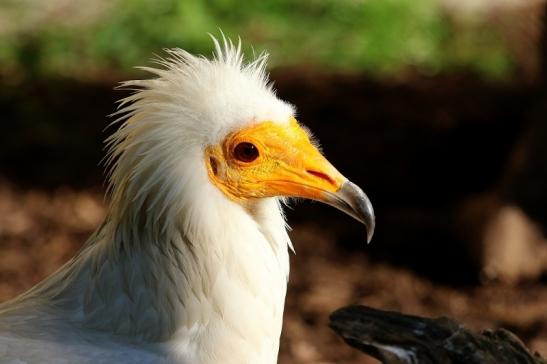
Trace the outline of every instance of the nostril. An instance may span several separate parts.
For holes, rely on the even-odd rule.
[[[324,180],[331,184],[335,184],[335,182],[331,177],[324,173],[318,171],[310,170],[306,170],[306,172],[316,177]]]
[[[210,166],[213,173],[216,177],[218,174],[218,168],[217,161],[214,157],[210,157],[209,160]]]

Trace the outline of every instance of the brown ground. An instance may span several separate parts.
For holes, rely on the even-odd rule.
[[[430,316],[446,315],[461,321],[471,328],[477,330],[502,326],[513,330],[532,348],[547,356],[547,286],[538,282],[512,287],[493,285],[480,285],[454,288],[434,283],[409,271],[367,258],[367,247],[363,245],[356,249],[341,248],[337,243],[337,238],[328,225],[302,221],[293,226],[292,238],[297,252],[292,258],[292,270],[288,294],[280,357],[280,363],[377,363],[348,347],[327,327],[329,313],[345,304],[360,303],[379,308]],[[99,190],[82,190],[60,189],[47,191],[38,189],[19,190],[6,182],[1,182],[0,190],[0,302],[22,292],[52,272],[74,254],[101,220],[105,213],[102,194]],[[363,243],[355,240],[356,246]]]

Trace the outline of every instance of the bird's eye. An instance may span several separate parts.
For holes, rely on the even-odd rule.
[[[234,155],[237,160],[244,162],[251,162],[258,158],[259,152],[257,148],[254,144],[247,142],[241,142],[235,147],[234,151]]]

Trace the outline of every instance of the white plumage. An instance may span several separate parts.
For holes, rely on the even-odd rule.
[[[279,187],[266,187],[262,176],[253,181],[257,191],[246,191],[250,166],[233,160],[225,140],[238,131],[266,121],[288,129],[295,112],[293,107],[277,98],[265,74],[266,54],[249,63],[244,63],[240,48],[225,40],[221,45],[214,39],[216,50],[212,60],[194,56],[180,49],[168,51],[170,58],[158,60],[162,68],[143,68],[157,75],[156,79],[125,82],[124,87],[135,88],[137,92],[123,100],[119,112],[122,127],[108,139],[110,172],[109,176],[110,204],[106,219],[76,256],[51,276],[24,294],[0,306],[0,363],[181,363],[185,364],[276,363],[289,265],[287,248],[290,244],[279,198]],[[323,175],[307,175],[326,186],[319,192],[303,192],[285,195],[315,198],[334,205],[368,223],[371,232],[372,211],[367,200],[332,168]],[[267,141],[256,141],[263,159],[275,148]],[[271,169],[260,165],[251,171],[257,176],[272,173]],[[291,160],[295,148],[287,141],[286,159]],[[217,154],[207,154],[211,146],[219,146]],[[314,154],[313,163],[326,162]]]

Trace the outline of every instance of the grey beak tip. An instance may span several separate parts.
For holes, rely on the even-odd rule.
[[[374,234],[374,231],[375,227],[373,223],[372,226],[367,226],[367,244],[371,244],[370,243],[372,239]]]
[[[375,216],[373,208],[368,198],[366,200],[368,205],[363,214],[363,223],[365,224],[367,232],[367,244],[371,244],[370,243],[373,237],[375,230]]]
[[[367,195],[357,185],[347,180],[342,186],[335,196],[336,197],[332,204],[334,206],[345,212],[364,224],[367,230],[367,245],[372,239],[375,228],[375,214],[371,203]]]

